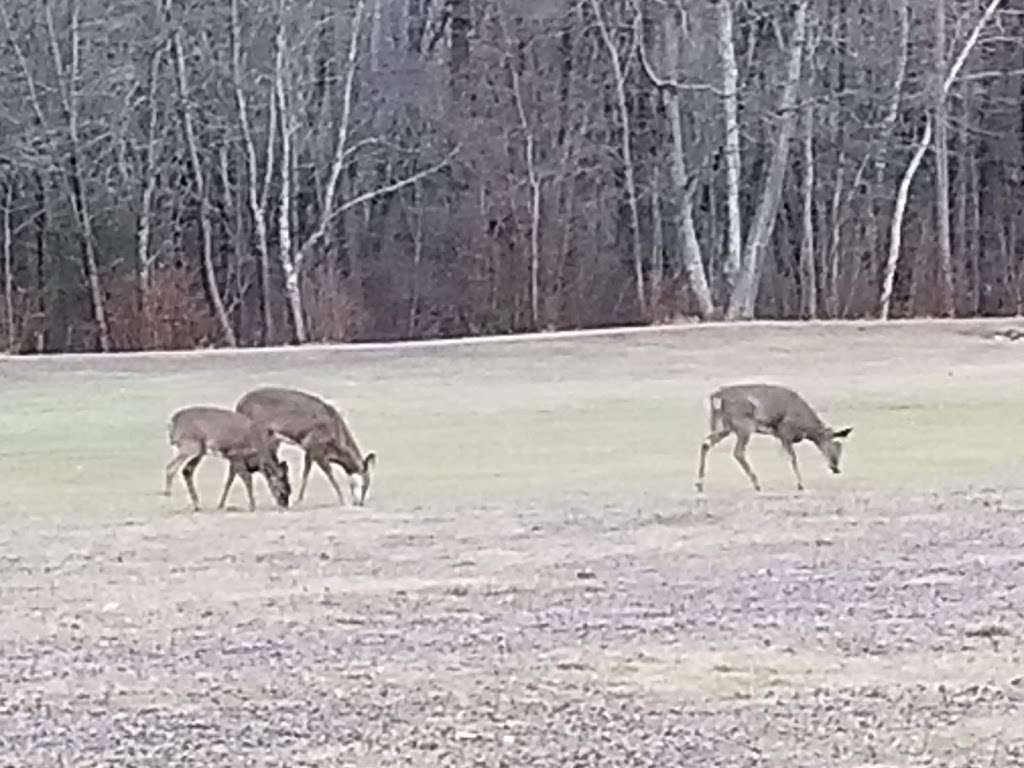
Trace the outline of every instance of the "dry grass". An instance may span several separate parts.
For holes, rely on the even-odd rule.
[[[0,530],[0,659],[0,750],[11,765],[94,764],[440,765],[497,764],[707,765],[1022,764],[1021,591],[1024,585],[1020,468],[1022,346],[991,337],[1008,323],[937,323],[708,326],[478,343],[14,360],[3,363],[8,402],[0,426],[7,438],[0,468],[8,512]],[[159,494],[169,412],[191,402],[232,404],[245,389],[267,382],[318,391],[343,407],[362,446],[381,455],[368,509],[337,511],[327,482],[313,475],[309,504],[280,515],[258,482],[260,513],[188,514],[181,484],[169,503]],[[768,439],[756,440],[749,455],[769,492],[753,495],[725,445],[712,455],[705,498],[691,492],[708,391],[720,383],[753,379],[792,383],[836,425],[854,425],[841,477],[830,476],[812,448],[800,452],[810,493],[792,494],[788,466]],[[212,507],[225,467],[211,459],[200,470],[200,494]]]

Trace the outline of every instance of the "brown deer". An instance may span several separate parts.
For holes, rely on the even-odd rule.
[[[303,473],[298,496],[299,502],[303,499],[309,475],[313,464],[317,465],[327,477],[334,489],[341,505],[345,505],[344,495],[332,472],[331,463],[339,464],[348,476],[353,501],[356,506],[364,505],[371,478],[371,469],[377,460],[374,453],[362,454],[355,440],[337,409],[318,397],[298,390],[272,387],[265,387],[248,392],[237,402],[236,411],[265,426],[284,439],[301,447],[305,452]]]
[[[279,507],[284,508],[288,506],[291,491],[286,463],[277,459],[276,452],[278,441],[271,431],[234,411],[216,407],[196,406],[182,409],[174,413],[169,424],[169,441],[177,450],[177,455],[166,465],[164,494],[170,496],[172,477],[180,468],[195,510],[199,511],[200,505],[193,478],[196,468],[206,454],[219,455],[229,461],[229,473],[218,506],[221,510],[225,505],[229,489],[238,475],[242,478],[248,495],[250,510],[255,511],[251,474],[258,472],[263,474]]]
[[[717,444],[731,434],[737,435],[733,454],[756,490],[760,490],[759,481],[746,458],[746,449],[752,434],[766,434],[776,437],[789,457],[797,483],[797,490],[805,490],[793,445],[804,440],[812,441],[825,457],[832,472],[838,475],[842,446],[841,440],[851,433],[852,427],[836,430],[825,425],[811,406],[797,392],[785,387],[759,383],[722,387],[710,395],[710,432],[701,445],[698,475],[696,486],[698,492],[703,491],[707,453]]]

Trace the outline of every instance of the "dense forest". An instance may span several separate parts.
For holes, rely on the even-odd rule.
[[[1024,11],[996,0],[200,0],[4,0],[0,5],[0,347],[11,352],[175,348],[449,336],[702,318],[840,318],[1014,314],[1024,309]]]

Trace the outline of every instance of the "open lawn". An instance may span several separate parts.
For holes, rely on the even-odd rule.
[[[462,343],[3,360],[0,462],[0,766],[707,766],[1024,765],[1024,343],[992,337],[1014,321],[664,327],[646,330]],[[256,478],[258,512],[248,513],[240,483],[227,513],[213,511],[227,465],[208,458],[197,473],[206,512],[191,514],[180,478],[169,500],[160,495],[169,414],[185,404],[233,404],[245,390],[269,382],[319,392],[340,406],[362,447],[380,456],[367,507],[339,509],[325,479],[314,472],[305,504],[276,512],[262,478]],[[795,385],[835,427],[853,425],[840,476],[831,476],[813,446],[798,447],[809,492],[796,494],[787,462],[773,440],[756,437],[748,454],[767,491],[754,495],[731,455],[731,439],[711,453],[706,495],[693,493],[698,447],[707,429],[707,396],[717,384],[760,379]],[[297,481],[300,453],[284,448]]]

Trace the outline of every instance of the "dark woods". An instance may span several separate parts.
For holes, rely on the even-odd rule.
[[[777,318],[1011,314],[1023,306],[1024,15],[1001,10],[999,0],[223,0],[5,0],[0,6],[0,345],[11,352],[175,348],[335,340],[415,338],[661,321],[679,317]]]

